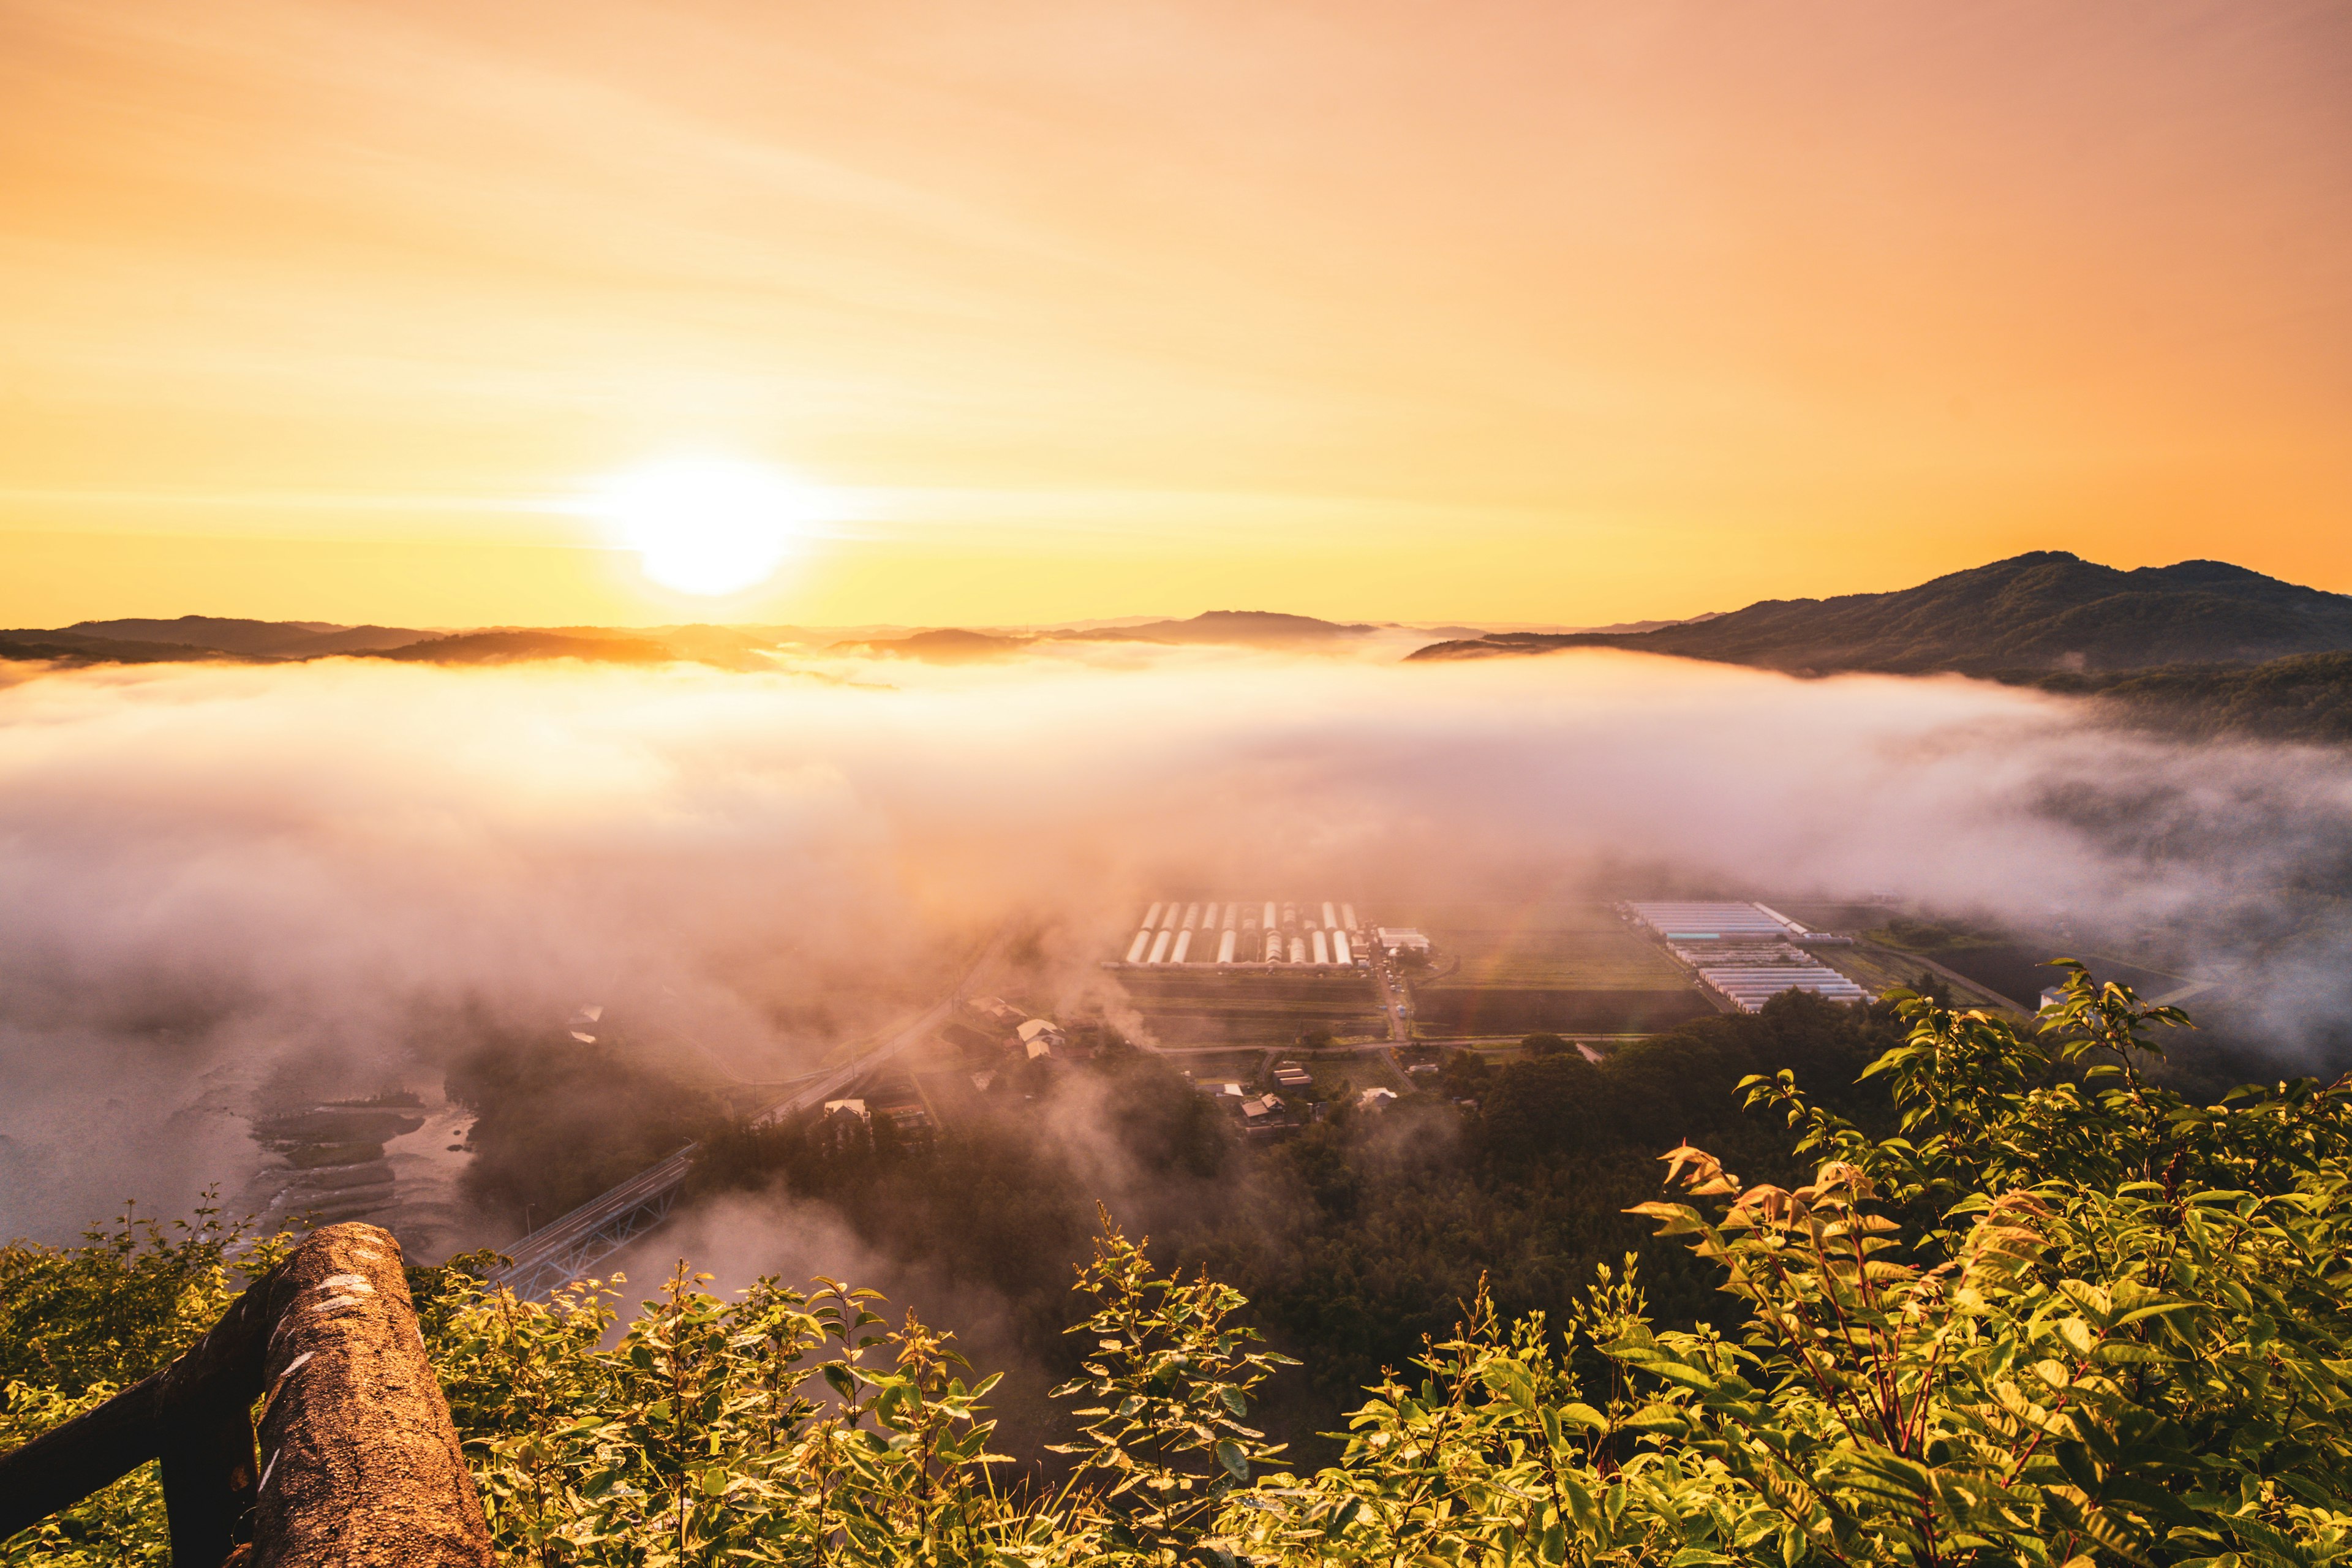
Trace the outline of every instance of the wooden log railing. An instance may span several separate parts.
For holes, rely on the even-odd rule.
[[[151,1459],[160,1459],[174,1568],[487,1568],[492,1560],[485,1520],[422,1341],[395,1239],[376,1226],[344,1223],[313,1232],[236,1299],[216,1325],[174,1363],[94,1409],[0,1458],[0,1541],[79,1500]],[[257,1452],[251,1406],[265,1396]]]

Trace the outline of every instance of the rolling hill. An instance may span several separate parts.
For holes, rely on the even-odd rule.
[[[832,645],[835,648],[919,658],[936,662],[959,662],[1001,657],[1016,652],[1031,645],[1036,638],[997,635],[960,628],[938,628],[896,637],[842,640]]]
[[[276,622],[192,616],[175,618],[85,621],[68,628],[0,630],[0,658],[65,665],[178,662],[284,663],[344,656],[447,665],[468,665],[554,659],[626,664],[694,662],[738,670],[765,670],[776,666],[765,654],[775,639],[732,628],[708,625],[620,629],[595,627],[493,627],[448,634],[373,626],[352,627],[314,622]]]
[[[1893,593],[1762,602],[1728,614],[1637,633],[1504,634],[1432,645],[1410,656],[1423,660],[1531,654],[1574,647],[1609,647],[1812,674],[1865,670],[1908,674],[1947,671],[2020,679],[2048,672],[2110,672],[2176,666],[2247,665],[2281,658],[2352,649],[2352,597],[2293,584],[2227,563],[2202,560],[2122,572],[2060,552],[2035,552]]]
[[[108,641],[173,645],[226,653],[269,658],[303,658],[386,650],[416,643],[434,635],[423,630],[376,626],[345,626],[329,623],[276,622],[190,615],[172,619],[124,619],[80,622],[66,629],[68,633]]]
[[[1263,611],[1212,611],[1183,620],[1165,620],[1067,635],[1087,640],[1135,641],[1183,644],[1213,644],[1283,647],[1369,636],[1378,629],[1370,625],[1334,623],[1307,616]]]

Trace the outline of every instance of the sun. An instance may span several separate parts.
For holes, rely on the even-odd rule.
[[[778,468],[745,460],[713,458],[677,458],[648,462],[610,477],[595,487],[587,510],[609,522],[624,546],[639,553],[646,575],[665,586],[691,595],[716,596],[738,593],[768,581],[821,522],[837,510],[829,490]]]

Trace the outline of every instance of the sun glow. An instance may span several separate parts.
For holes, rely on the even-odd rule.
[[[612,477],[595,488],[588,510],[614,527],[622,543],[640,555],[646,576],[667,587],[694,595],[720,596],[753,587],[772,577],[819,524],[838,513],[837,500],[825,489],[760,463],[728,458],[680,458],[646,463]]]

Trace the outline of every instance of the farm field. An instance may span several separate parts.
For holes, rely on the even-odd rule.
[[[1424,1038],[1460,1036],[1507,1036],[1543,1032],[1568,1034],[1651,1034],[1715,1013],[1716,1009],[1706,997],[1689,986],[1673,990],[1545,990],[1464,987],[1450,985],[1414,988],[1416,1037]]]
[[[1627,927],[1612,910],[1598,904],[1538,904],[1466,903],[1417,908],[1408,924],[1418,924],[1443,955],[1459,965],[1437,984],[1441,986],[1493,990],[1672,990],[1687,983],[1685,973],[1654,942]]]
[[[1863,942],[1853,947],[1822,947],[1815,950],[1815,955],[1877,996],[1895,988],[1916,989],[1927,966],[1911,954]],[[1996,990],[1971,981],[1952,986],[1955,1005],[2000,1009],[2014,1008],[2014,1004]],[[1950,966],[1949,957],[1939,956],[1937,961]]]
[[[2057,948],[2053,943],[2051,950],[2018,945],[1987,945],[1936,952],[1933,956],[1939,963],[2031,1011],[2038,1007],[2041,990],[2062,983],[2063,973],[2047,965],[2047,960]],[[2160,972],[2086,952],[2071,953],[2086,963],[2094,979],[2101,983],[2117,982],[2130,986],[2144,998],[2155,998],[2192,983],[2189,977]]]
[[[1161,1044],[1174,1046],[1232,1044],[1288,1045],[1304,1030],[1324,1026],[1343,1037],[1372,1037],[1384,1032],[1371,983],[1364,974],[1339,972],[1318,975],[1226,977],[1211,971],[1190,974],[1178,971],[1140,973],[1129,970],[1121,979],[1132,1003],[1148,1019]]]
[[[1255,1080],[1274,1057],[1270,1047],[1247,1050],[1189,1052],[1170,1059],[1169,1065],[1190,1073],[1196,1083],[1235,1081],[1246,1084]]]
[[[1424,1037],[1538,1032],[1647,1033],[1664,1029],[1714,1010],[1692,987],[1688,974],[1650,939],[1628,927],[1606,906],[1592,902],[1549,902],[1538,904],[1470,903],[1428,906],[1409,910],[1449,967],[1435,980],[1412,984],[1417,1033]]]

